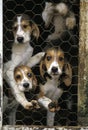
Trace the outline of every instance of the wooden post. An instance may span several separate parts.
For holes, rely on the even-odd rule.
[[[79,119],[82,123],[82,118],[80,118],[80,116],[84,116],[83,115],[85,112],[85,104],[86,106],[85,102],[87,97],[86,96],[86,86],[88,78],[88,1],[86,0],[80,0],[80,27],[79,31],[80,29],[79,36],[80,37],[79,44],[79,74],[78,89],[78,104],[79,118]],[[84,124],[85,126],[85,121],[82,125]],[[86,121],[87,121],[85,117],[84,117]],[[80,114],[81,112],[81,115]]]

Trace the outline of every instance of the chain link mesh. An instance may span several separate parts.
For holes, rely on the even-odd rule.
[[[58,112],[56,112],[55,121],[55,125],[62,125],[60,126],[67,125],[77,125],[77,97],[78,93],[77,93],[78,73],[78,57],[79,43],[78,45],[79,39],[79,24],[78,26],[79,20],[79,1],[73,0],[64,0],[62,1],[69,5],[69,8],[75,13],[76,19],[76,26],[73,31],[66,32],[66,34],[65,38],[59,39],[59,41],[51,44],[55,47],[58,46],[60,46],[65,53],[66,57],[72,66],[73,72],[73,81],[71,87],[65,90],[62,96],[59,100],[59,104],[60,104],[62,109]],[[4,28],[3,35],[3,50],[4,62],[7,62],[11,57],[11,52],[12,44],[14,40],[12,30],[12,26],[13,19],[16,14],[20,14],[24,13],[29,15],[38,26],[41,34],[39,39],[37,43],[34,39],[32,41],[31,39],[31,44],[34,48],[34,53],[32,54],[35,54],[39,52],[44,51],[44,49],[47,45],[47,42],[46,44],[45,40],[49,34],[51,34],[53,31],[53,27],[49,29],[45,29],[41,14],[44,8],[45,4],[45,0],[13,0],[4,0],[3,3],[3,28]],[[19,106],[16,113],[16,124],[21,125],[21,124],[32,125],[46,125],[46,110],[42,109],[38,111],[39,110],[31,111],[24,110],[23,107],[19,105]],[[8,113],[4,113],[3,120],[3,124],[6,125],[8,124]],[[36,76],[39,77],[38,71],[38,67],[37,66],[33,68],[34,73],[38,75]],[[5,82],[4,80],[4,86],[5,88],[4,93],[7,93],[7,90],[9,90],[9,88]],[[57,1],[52,0],[52,1],[57,3],[61,1],[59,0],[55,0]]]

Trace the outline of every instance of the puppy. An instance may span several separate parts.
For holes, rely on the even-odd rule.
[[[59,86],[61,82],[65,82],[63,83],[67,86],[70,86],[71,85],[72,77],[72,72],[71,65],[67,62],[65,60],[64,52],[60,49],[58,49],[52,48],[47,50],[43,59],[40,64],[40,71],[42,78],[46,81],[45,83],[40,85],[40,90],[41,90],[38,96],[38,100],[39,104],[46,108],[47,110],[47,124],[48,126],[52,126],[54,125],[54,121],[55,111],[60,109],[60,107],[58,107],[58,103],[57,105],[58,100],[61,96],[63,92],[63,89],[59,87],[57,86]],[[64,74],[63,78],[61,79],[60,77]]]
[[[31,69],[27,66],[22,65],[17,67],[16,67],[14,71],[14,75],[15,81],[19,90],[20,91],[24,93],[25,92],[29,92],[31,90],[35,90],[37,85],[37,80]],[[26,101],[31,105],[26,105],[25,109],[30,109],[30,107],[33,108],[31,107],[36,107],[34,108],[39,107],[36,100],[32,100],[31,102]],[[23,101],[24,103],[24,100]]]
[[[14,42],[12,47],[12,51],[11,60],[4,64],[4,78],[7,82],[11,88],[12,90],[12,92],[15,97],[18,103],[19,102],[25,109],[27,105],[28,107],[28,102],[27,102],[23,93],[23,92],[21,93],[18,88],[14,80],[13,71],[14,73],[14,68],[19,65],[24,64],[22,65],[27,65],[31,67],[38,63],[44,54],[43,52],[39,53],[32,57],[31,58],[33,51],[33,49],[30,44],[31,36],[32,34],[37,40],[39,36],[39,30],[37,25],[32,21],[28,15],[24,14],[20,15],[17,15],[14,19],[13,26]],[[24,103],[23,101],[24,99]]]
[[[54,25],[55,29],[54,33],[52,33],[52,34],[48,36],[47,40],[53,40],[57,39],[61,37],[64,31],[68,30],[73,29],[76,24],[76,19],[74,13],[69,10],[68,6],[64,3],[55,4],[50,2],[46,2],[45,4],[45,8],[43,12],[42,13],[42,17],[45,23],[45,27],[47,28],[50,24],[51,23]]]
[[[28,66],[20,65],[21,66],[17,66],[14,70],[14,78],[15,88],[17,91],[15,92],[20,92],[16,94],[18,99],[21,102],[19,103],[24,105],[22,105],[25,109],[29,110],[36,109],[40,108],[36,100],[31,100],[30,102],[26,99],[25,94],[25,92],[28,92],[32,90],[35,91],[37,85],[37,81],[35,76],[32,71]],[[9,113],[8,114],[8,121],[9,125],[15,125],[16,119],[16,112],[19,105],[19,104],[15,98],[13,97],[11,97],[10,101],[6,95],[4,95],[3,102],[3,112]],[[4,106],[6,106],[6,110],[5,108]]]

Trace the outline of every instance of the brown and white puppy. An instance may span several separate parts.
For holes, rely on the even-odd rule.
[[[45,8],[43,12],[42,13],[42,17],[45,23],[45,27],[48,27],[50,24],[51,23],[54,25],[55,29],[54,33],[52,33],[52,34],[48,36],[47,40],[54,40],[60,38],[62,34],[65,30],[68,30],[73,29],[76,24],[76,19],[74,13],[70,11],[68,7],[65,3],[61,2],[57,4],[49,2],[46,2],[45,4]]]
[[[20,90],[16,87],[16,83],[15,83],[13,74],[14,70],[15,67],[22,64],[25,65],[27,65],[31,67],[38,63],[44,54],[43,52],[39,53],[32,57],[33,51],[33,49],[30,44],[31,36],[32,34],[37,40],[39,36],[39,30],[37,25],[32,21],[28,15],[24,14],[20,15],[18,15],[14,18],[13,22],[13,26],[14,42],[12,47],[12,51],[11,60],[4,64],[4,78],[10,86],[12,90],[13,95],[14,95],[16,100],[25,108],[27,104],[26,104],[26,100],[24,94],[18,91]],[[19,97],[19,92],[21,95],[20,99]],[[23,103],[23,99],[25,99],[24,101],[25,103]]]
[[[54,121],[55,111],[59,109],[57,104],[58,100],[61,96],[63,92],[63,89],[58,87],[60,84],[60,76],[64,73],[66,74],[65,75],[62,79],[66,86],[70,86],[71,85],[72,77],[72,71],[71,66],[70,64],[65,62],[65,58],[64,53],[61,49],[58,49],[52,48],[47,50],[43,60],[41,61],[40,66],[40,71],[41,75],[43,78],[44,79],[46,75],[46,79],[47,79],[46,83],[42,85],[41,83],[40,87],[40,91],[41,89],[38,99],[39,104],[40,104],[47,109],[47,124],[48,126],[52,126],[54,125]],[[63,72],[63,69],[65,71]]]
[[[28,92],[32,90],[35,90],[37,86],[37,80],[31,69],[27,66],[22,65],[17,67],[14,69],[14,75],[15,81],[19,90],[20,91],[24,93],[24,92]],[[25,109],[29,109],[33,107],[36,108],[38,108],[39,107],[36,100],[32,100],[32,101],[28,103],[31,105],[27,105]]]
[[[24,92],[32,90],[36,90],[35,89],[37,85],[37,80],[31,69],[27,66],[22,65],[17,67],[16,67],[14,71],[14,77],[17,85],[20,91]]]

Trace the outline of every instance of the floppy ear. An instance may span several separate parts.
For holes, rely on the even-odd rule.
[[[37,85],[37,80],[34,74],[33,75],[33,83],[34,91],[36,89]]]
[[[65,75],[63,79],[63,83],[64,82],[66,86],[70,86],[72,81],[72,69],[70,64],[68,63],[67,62],[64,66],[64,71]]]
[[[44,74],[44,65],[45,67],[43,60],[40,62],[40,74],[43,78]]]
[[[36,39],[38,39],[40,34],[38,26],[34,23],[32,23],[32,33],[35,38],[36,36]]]

